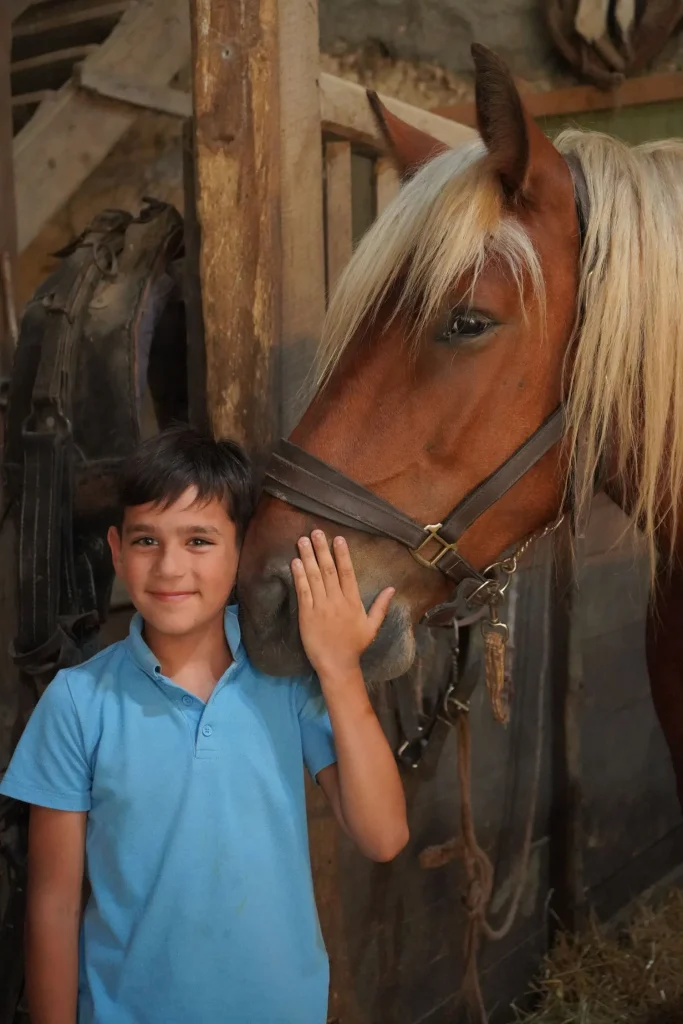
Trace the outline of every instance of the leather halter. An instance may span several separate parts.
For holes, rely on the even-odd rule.
[[[463,498],[442,522],[423,525],[333,467],[285,439],[281,439],[271,458],[266,471],[264,489],[267,493],[303,511],[353,529],[394,540],[407,548],[421,565],[441,571],[457,587],[466,580],[474,582],[476,590],[485,590],[496,584],[489,570],[479,571],[460,554],[456,546],[464,532],[505,494],[562,439],[565,429],[565,407],[561,404],[509,458]],[[589,203],[587,184],[578,158],[569,153],[565,158],[573,179],[581,246],[586,232]]]

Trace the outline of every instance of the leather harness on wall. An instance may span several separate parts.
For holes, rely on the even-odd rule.
[[[182,219],[172,207],[151,201],[137,218],[121,211],[104,211],[81,236],[59,253],[62,263],[31,300],[23,316],[9,400],[5,468],[9,497],[19,505],[19,618],[13,658],[21,670],[45,685],[57,669],[77,663],[89,651],[108,610],[113,572],[105,538],[107,528],[116,518],[115,478],[121,462],[139,443],[141,404],[148,376],[159,421],[186,418],[187,400],[184,385],[185,328],[178,292],[170,270],[182,247]],[[154,378],[153,363],[161,364]]]
[[[178,276],[183,243],[183,221],[174,207],[148,199],[138,218],[121,211],[103,211],[75,241],[59,252],[60,266],[41,286],[25,309],[15,358],[7,416],[4,490],[11,511],[19,510],[18,624],[12,652],[20,673],[19,697],[21,705],[15,740],[38,697],[58,669],[77,664],[95,652],[100,627],[107,617],[114,573],[106,540],[107,528],[118,519],[116,479],[121,462],[140,442],[143,398],[148,388],[159,427],[187,419],[186,330]],[[0,796],[0,846],[9,885],[9,901],[0,920],[0,1024],[18,1024],[26,1019],[18,1004],[23,986],[22,933],[24,915],[27,823],[25,805]]]

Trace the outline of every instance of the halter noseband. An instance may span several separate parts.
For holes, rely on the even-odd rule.
[[[391,539],[404,546],[422,566],[438,570],[455,584],[456,589],[467,580],[475,586],[468,596],[480,595],[480,603],[486,603],[502,592],[501,584],[493,573],[499,564],[483,571],[478,570],[459,553],[457,545],[464,532],[505,494],[562,439],[565,431],[565,408],[561,404],[509,458],[463,498],[442,522],[423,525],[333,467],[285,439],[280,440],[267,467],[263,488],[267,493],[305,512],[362,532]],[[573,180],[581,246],[585,236],[589,206],[588,189],[580,162],[573,153],[565,157]],[[430,611],[426,618],[435,625],[434,612],[445,611],[438,624],[446,624],[454,619],[454,603],[450,601]],[[545,534],[560,524],[562,516],[540,533]],[[522,545],[526,549],[531,537]]]

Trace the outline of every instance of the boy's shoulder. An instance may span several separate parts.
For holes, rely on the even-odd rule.
[[[60,682],[69,688],[75,700],[77,694],[94,693],[104,684],[110,684],[113,678],[118,674],[119,670],[127,666],[129,658],[126,648],[126,643],[122,640],[111,644],[97,652],[85,661],[60,671],[50,685]]]

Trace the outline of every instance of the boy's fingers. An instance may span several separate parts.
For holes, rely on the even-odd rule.
[[[391,587],[382,591],[374,601],[368,613],[368,620],[373,630],[373,634],[377,633],[388,611],[392,599],[395,593],[395,588]]]
[[[298,542],[300,556],[311,593],[314,602],[320,600],[326,596],[326,592],[321,573],[312,544],[308,537],[301,537]]]
[[[360,596],[358,585],[349,550],[348,545],[344,538],[337,536],[334,541],[334,553],[340,586],[343,594],[349,600],[360,601]]]
[[[291,564],[293,579],[299,605],[301,608],[308,609],[313,607],[313,599],[307,577],[302,563],[300,559],[294,559]]]
[[[318,530],[314,530],[311,536],[315,554],[326,592],[328,596],[333,596],[339,593],[340,585],[337,569],[335,562],[329,549],[327,539],[322,531]]]

